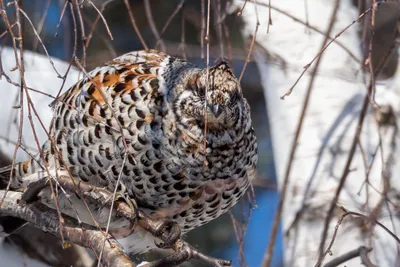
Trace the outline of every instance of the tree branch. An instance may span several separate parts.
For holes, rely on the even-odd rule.
[[[117,200],[114,204],[116,213],[115,216],[122,217],[146,230],[155,237],[160,239],[166,246],[173,249],[175,253],[163,259],[154,261],[143,266],[151,267],[164,266],[173,266],[192,259],[196,259],[213,266],[231,266],[231,261],[213,258],[203,254],[184,241],[180,237],[180,227],[176,224],[167,224],[166,220],[154,219],[140,211],[134,210],[125,202],[121,200]],[[44,231],[48,232],[55,235],[59,235],[58,220],[56,212],[41,204],[36,203],[37,195],[41,190],[49,186],[49,180],[45,178],[30,184],[23,194],[22,193],[9,191],[6,196],[4,204],[0,208],[0,214],[21,218],[28,221]],[[100,253],[102,245],[106,237],[100,230],[96,230],[93,226],[83,225],[79,226],[76,220],[66,216],[62,232],[70,242],[93,249],[97,255]],[[63,175],[59,175],[56,184],[68,192],[73,192],[86,201],[100,205],[104,207],[110,207],[113,199],[113,194],[107,190],[89,185],[89,184],[80,180]],[[103,254],[103,259],[107,266],[135,266],[125,253],[123,249],[115,239],[108,235],[106,244]],[[0,190],[0,197],[5,193]]]
[[[59,236],[61,232],[66,240],[72,243],[85,247],[90,248],[98,255],[102,248],[103,244],[106,238],[103,254],[103,260],[106,265],[109,266],[136,267],[127,255],[121,245],[110,235],[105,236],[101,231],[96,229],[92,226],[84,224],[79,225],[76,219],[63,215],[64,221],[61,231],[59,228],[59,222],[57,212],[39,203],[34,203],[26,205],[20,205],[19,203],[22,196],[21,192],[8,191],[0,208],[0,214],[10,216],[21,218],[27,221],[43,231],[53,235]],[[4,196],[5,192],[4,190],[0,190],[0,197]],[[68,244],[64,244],[66,247]]]
[[[334,267],[338,266],[343,263],[357,257],[360,257],[363,265],[367,267],[376,267],[375,265],[371,263],[367,255],[371,250],[372,252],[372,248],[368,248],[364,246],[362,246],[357,249],[353,250],[338,257],[325,264],[324,267]]]

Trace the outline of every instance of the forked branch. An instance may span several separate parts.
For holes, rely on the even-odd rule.
[[[205,262],[212,266],[231,266],[230,261],[213,258],[203,254],[184,241],[180,237],[180,229],[178,225],[173,223],[169,223],[164,220],[156,219],[147,216],[139,210],[132,210],[131,206],[122,200],[117,200],[114,204],[116,216],[122,217],[139,226],[144,229],[163,242],[165,246],[172,248],[175,253],[163,259],[157,260],[146,265],[148,267],[169,266],[173,266],[192,259],[196,259]],[[43,205],[33,201],[37,198],[38,193],[43,189],[49,186],[48,179],[42,179],[38,181],[30,184],[26,191],[23,193],[9,191],[6,196],[5,202],[0,208],[0,214],[17,217],[26,220],[42,230],[55,235],[59,235],[59,226],[57,213]],[[104,242],[106,239],[102,260],[108,266],[135,266],[127,256],[120,244],[110,235],[105,235],[100,229],[96,229],[92,226],[79,224],[75,219],[65,216],[62,231],[66,239],[73,243],[93,249],[96,255],[99,255]],[[92,186],[80,180],[66,176],[60,175],[57,179],[57,185],[62,187],[67,192],[74,193],[89,202],[98,204],[104,207],[111,207],[112,199],[113,194],[107,190]],[[0,198],[4,193],[4,191],[0,191]]]
[[[122,247],[111,235],[105,236],[101,231],[96,229],[92,226],[84,224],[80,224],[74,219],[67,216],[63,216],[64,222],[61,231],[65,239],[72,243],[92,249],[96,255],[99,255],[105,240],[106,240],[103,252],[103,262],[108,266],[135,267],[134,263],[129,258]],[[34,203],[26,205],[19,204],[22,194],[21,192],[8,191],[0,209],[0,214],[3,216],[11,216],[20,218],[25,220],[43,231],[53,235],[59,236],[60,234],[58,215],[56,211],[49,208],[39,203]],[[0,197],[4,196],[5,192],[4,190],[0,190]],[[63,245],[67,247],[68,243]]]

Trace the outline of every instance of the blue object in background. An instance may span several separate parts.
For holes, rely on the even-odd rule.
[[[57,27],[60,19],[63,6],[63,1],[55,1],[41,0],[36,0],[34,1],[23,1],[22,6],[36,28],[44,15],[45,17],[43,27],[40,32],[41,38],[50,56],[64,60],[69,60],[70,58],[73,47],[73,43],[72,28],[69,26],[65,27],[65,25],[69,25],[70,17],[70,13],[68,9],[65,12],[58,30]],[[37,52],[44,53],[42,45],[38,42],[35,49],[33,46],[33,43],[36,42],[36,38],[32,36],[29,41],[25,41],[25,47],[30,50],[34,49]],[[31,31],[31,26],[27,23],[25,23],[25,31]],[[44,12],[48,4],[48,8],[46,13]],[[14,12],[9,12],[10,14],[14,14]],[[10,9],[15,7],[9,7]]]
[[[53,0],[50,4],[48,12],[46,16],[45,21],[47,36],[47,45],[48,51],[50,55],[58,58],[64,60],[68,60],[70,57],[70,53],[67,52],[72,49],[73,45],[73,38],[67,38],[67,36],[71,34],[66,32],[62,24],[57,30],[57,26],[60,18],[61,17],[62,7],[57,1],[53,2]],[[70,16],[70,12],[67,10],[64,15],[63,20],[69,20]],[[46,1],[44,0],[40,0],[44,5]],[[56,32],[59,33],[55,36]],[[65,50],[68,48],[68,51]]]
[[[246,262],[249,267],[256,267],[261,266],[268,244],[274,218],[276,212],[280,197],[276,187],[269,189],[257,189],[255,193],[258,209],[252,211],[245,235],[244,244],[244,254]],[[269,128],[268,117],[266,113],[265,101],[262,90],[254,94],[260,98],[256,102],[253,95],[253,102],[251,106],[254,126],[258,141],[258,148],[259,162],[257,169],[259,175],[268,177],[271,184],[276,183],[276,174],[274,166],[272,143]],[[283,242],[282,231],[280,227],[275,242],[274,255],[270,267],[279,267],[283,266]],[[224,254],[224,258],[233,260],[233,266],[240,266],[239,255],[239,247],[236,242],[234,247],[227,250]],[[254,73],[259,73],[255,64],[249,64],[245,72],[249,73],[251,79],[256,79]],[[243,66],[243,62],[235,61],[235,70],[240,71]],[[257,86],[253,83],[258,83],[258,87],[261,81],[252,80],[253,84],[248,84],[248,86]],[[245,75],[243,81],[246,79]]]
[[[274,217],[277,208],[277,204],[279,201],[279,193],[275,190],[266,190],[261,193],[263,194],[258,194],[257,199],[258,209],[253,211],[247,229],[244,242],[244,251],[247,264],[251,267],[261,266],[268,244]],[[274,256],[270,267],[278,267],[283,266],[283,256],[282,231],[279,229],[275,245]],[[226,252],[225,257],[227,259],[232,259],[233,263],[233,266],[240,266],[239,261],[239,249],[237,245]]]

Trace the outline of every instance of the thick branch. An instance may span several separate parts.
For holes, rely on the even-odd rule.
[[[176,253],[165,259],[151,263],[147,266],[172,266],[193,259],[200,260],[213,266],[230,266],[231,262],[226,260],[218,259],[207,256],[198,251],[180,238],[180,228],[176,224],[171,226],[165,223],[165,220],[155,219],[145,215],[143,212],[132,209],[125,201],[117,200],[114,204],[116,212],[116,216],[122,217],[133,223],[137,223],[141,227],[171,247]],[[60,175],[57,179],[57,185],[61,186],[66,192],[74,192],[80,197],[89,202],[98,204],[104,207],[110,207],[113,199],[113,194],[109,191],[102,188],[94,187],[83,181],[63,175]],[[49,186],[48,179],[43,179],[30,184],[23,195],[19,194],[23,203],[29,203],[37,199],[37,194],[43,189]],[[12,215],[24,219],[18,215]],[[40,222],[32,222],[36,224]],[[98,233],[101,234],[100,230]]]
[[[104,263],[108,266],[136,267],[127,255],[122,247],[111,235],[105,236],[100,230],[96,230],[91,226],[83,224],[79,225],[76,220],[67,216],[63,216],[64,220],[62,229],[62,233],[66,239],[75,244],[92,249],[98,255],[102,249],[104,242],[103,258]],[[37,203],[22,205],[18,204],[20,199],[22,198],[22,193],[18,192],[8,191],[3,203],[0,208],[0,214],[10,216],[21,218],[29,222],[43,231],[58,236],[60,235],[58,216],[56,211],[52,210],[41,204]],[[4,190],[0,190],[0,198],[4,196],[5,192]]]
[[[362,264],[363,264],[367,267],[377,267],[371,263],[367,256],[368,252],[372,251],[372,248],[369,248],[362,246],[357,249],[353,250],[338,257],[325,264],[324,267],[334,267],[338,266],[343,263],[357,257],[361,257]]]

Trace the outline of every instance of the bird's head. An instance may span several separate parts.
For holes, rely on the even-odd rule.
[[[235,127],[241,120],[241,115],[244,108],[245,100],[241,94],[240,83],[234,75],[229,67],[225,62],[223,62],[213,67],[194,73],[188,78],[185,88],[178,97],[175,107],[178,111],[178,116],[190,123],[196,123],[202,127],[207,120],[207,125],[210,130],[223,130]]]

